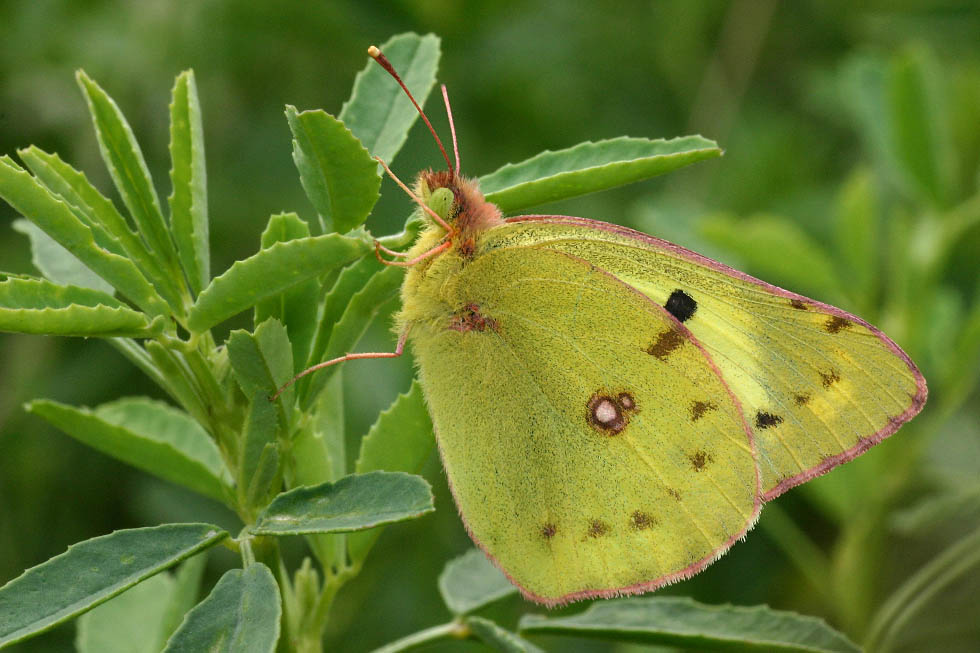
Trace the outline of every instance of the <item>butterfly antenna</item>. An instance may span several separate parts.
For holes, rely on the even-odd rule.
[[[409,196],[412,200],[416,203],[450,234],[454,234],[456,230],[442,218],[393,173],[384,161],[380,157],[374,156],[375,160],[382,166],[387,173]]]
[[[440,139],[427,117],[409,90],[395,70],[390,62],[378,48],[372,45],[368,49],[368,54],[384,68],[399,84],[413,104],[429,129],[435,140],[446,162],[451,174],[455,177],[456,172]]]
[[[441,88],[451,133],[456,167],[456,171],[461,171],[459,149],[458,150],[457,138],[453,120],[453,116],[449,100],[446,86],[442,83]]]

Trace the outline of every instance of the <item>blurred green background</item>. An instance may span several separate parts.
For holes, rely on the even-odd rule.
[[[918,362],[931,386],[924,414],[865,457],[772,503],[749,538],[696,578],[664,590],[712,603],[759,604],[818,615],[861,642],[875,613],[903,583],[980,523],[980,319],[978,278],[980,247],[980,5],[974,1],[911,0],[886,2],[744,0],[582,3],[511,0],[278,3],[24,0],[0,3],[0,154],[34,143],[82,169],[105,193],[111,189],[73,73],[82,67],[115,98],[134,128],[162,196],[168,195],[167,106],[174,75],[189,66],[195,69],[203,111],[210,186],[212,269],[217,273],[256,250],[269,213],[292,209],[311,217],[293,163],[283,104],[338,112],[366,58],[365,48],[401,31],[434,32],[443,38],[439,78],[451,91],[464,172],[479,176],[542,151],[625,134],[660,138],[700,132],[725,148],[726,156],[660,179],[540,209],[622,223],[685,245],[783,286],[842,306],[881,326]],[[0,584],[78,541],[117,529],[170,521],[213,521],[233,528],[235,519],[209,502],[91,451],[21,410],[22,403],[37,396],[90,406],[128,394],[164,395],[103,342],[1,335],[0,340]],[[436,514],[387,529],[362,574],[340,592],[328,637],[332,650],[365,650],[449,618],[434,584],[444,562],[469,547],[435,456],[424,471],[437,490]],[[944,585],[901,626],[898,650],[976,650],[980,645],[976,568]],[[411,361],[405,360],[350,363],[346,373],[348,434],[356,440],[411,378]],[[15,212],[0,204],[0,270],[31,272],[28,240],[10,228]],[[392,168],[405,180],[441,159],[419,123]],[[389,179],[368,226],[378,235],[398,230],[412,206]],[[72,650],[70,624],[15,650]],[[390,350],[388,306],[360,349]],[[504,624],[533,607],[514,597],[491,610]],[[435,128],[448,134],[439,103],[429,103]],[[235,559],[212,555],[211,579]],[[544,646],[565,649],[572,640],[536,640]],[[608,650],[608,645],[573,642],[585,650]]]

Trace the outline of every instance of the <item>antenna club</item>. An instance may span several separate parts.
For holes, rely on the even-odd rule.
[[[376,46],[372,45],[368,48],[367,52],[370,57],[377,59],[381,55],[381,51]]]

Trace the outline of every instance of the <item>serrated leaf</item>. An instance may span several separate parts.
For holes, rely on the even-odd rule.
[[[406,140],[408,132],[419,116],[415,109],[396,82],[372,59],[356,77],[351,97],[342,107],[339,118],[372,155],[380,158],[390,164]],[[383,52],[414,96],[422,107],[434,84],[440,56],[440,39],[431,33],[423,36],[406,32],[393,37],[380,46]]]
[[[280,494],[260,513],[250,531],[262,535],[283,535],[346,532],[369,528],[397,521],[415,518],[434,510],[431,489],[428,483],[420,477],[399,472],[377,472],[354,474],[343,478],[334,483],[326,483],[313,487],[301,487]]]
[[[35,179],[7,156],[1,156],[0,161],[0,196],[19,212],[34,223],[87,267],[104,279],[149,315],[169,315],[170,309],[142,274],[130,260],[96,246],[91,230],[72,211],[64,201],[54,196]]]
[[[166,638],[161,638],[164,617],[175,586],[174,580],[168,573],[163,572],[149,578],[86,613],[78,619],[75,642],[77,653],[158,653]]]
[[[123,201],[134,220],[139,232],[166,269],[176,276],[180,276],[175,248],[161,210],[160,203],[147,166],[134,134],[118,106],[99,85],[86,75],[84,71],[80,70],[76,74],[76,79],[88,105],[104,162]]]
[[[439,577],[438,582],[440,593],[448,608],[456,615],[463,615],[478,609],[488,604],[517,592],[517,587],[507,579],[505,575],[491,563],[483,552],[477,549],[471,549],[466,553],[448,562]]]
[[[688,598],[662,597],[647,597],[615,600],[594,603],[584,612],[572,616],[550,618],[537,615],[525,615],[520,622],[520,632],[600,638],[605,640],[626,641],[670,645],[702,650],[720,648],[727,650],[761,651],[858,653],[860,649],[844,635],[831,628],[822,620],[789,612],[773,610],[765,606],[744,607],[727,605],[715,606],[700,604]]]
[[[378,199],[381,182],[377,162],[341,121],[320,110],[297,112],[295,107],[287,105],[285,113],[293,136],[293,156],[304,190],[319,215],[325,231],[344,233],[361,225],[366,219]]]
[[[253,507],[269,488],[278,468],[278,451],[275,446],[278,423],[276,406],[268,400],[268,395],[260,390],[252,397],[243,429],[243,440],[237,485],[240,503]]]
[[[264,322],[251,334],[242,330],[232,331],[227,342],[228,356],[238,382],[244,394],[250,398],[261,394],[269,398],[282,386],[293,377],[293,367],[292,352],[285,328],[276,320],[270,318]],[[294,422],[293,409],[294,391],[291,385],[275,400],[279,413],[279,422],[288,434],[292,433]]]
[[[72,437],[102,452],[150,473],[220,501],[226,501],[230,495],[231,478],[214,443],[197,422],[184,413],[163,403],[145,398],[127,398],[101,405],[94,410],[73,407],[49,400],[36,400],[27,404],[27,410],[42,417]]]
[[[279,294],[256,304],[254,323],[260,324],[270,317],[277,318],[286,328],[293,351],[293,360],[299,364],[307,360],[315,331],[317,318],[320,286],[317,280],[311,279]],[[310,236],[308,225],[294,213],[272,215],[261,237],[261,248],[266,249],[278,242],[284,242]]]
[[[465,623],[476,637],[495,650],[505,653],[538,653],[542,650],[514,633],[503,628],[494,622],[481,617],[471,616],[466,619]]]
[[[78,217],[92,229],[93,237],[98,245],[114,253],[125,254],[151,283],[157,291],[171,306],[182,307],[181,285],[163,270],[161,261],[151,254],[143,242],[112,203],[88,181],[85,175],[60,159],[57,154],[49,154],[38,148],[31,146],[18,152],[21,158],[41,183],[64,200]],[[57,278],[44,273],[54,280]]]
[[[392,266],[375,273],[360,290],[355,293],[347,304],[340,319],[331,330],[329,342],[321,359],[325,361],[351,353],[382,307],[398,293],[403,277],[403,269]],[[340,366],[335,365],[318,371],[310,382],[308,393],[303,399],[307,402],[316,397]]]
[[[736,254],[753,274],[831,303],[840,303],[842,293],[841,284],[833,263],[823,248],[794,223],[784,218],[759,214],[741,220],[727,215],[715,215],[702,221],[699,231],[701,235],[714,244]]]
[[[209,226],[207,204],[207,185],[202,120],[193,70],[186,70],[177,77],[172,93],[170,108],[170,142],[172,194],[168,198],[171,224],[178,254],[191,289],[197,295],[210,281]]]
[[[122,530],[73,545],[64,553],[26,571],[0,588],[0,646],[15,643],[47,630],[84,612],[199,551],[214,545],[227,536],[226,531],[209,524],[169,524],[162,526]]]
[[[309,367],[321,361],[334,327],[341,318],[353,295],[362,289],[372,277],[384,267],[376,257],[365,256],[341,270],[335,282],[325,297],[310,355],[303,368]],[[300,381],[300,393],[304,397],[311,379],[305,378]]]
[[[25,219],[17,219],[12,222],[12,228],[28,237],[31,249],[33,266],[47,279],[63,285],[69,285],[97,290],[111,295],[115,293],[113,286],[96,274],[65,248],[34,224]]]
[[[714,142],[699,136],[687,136],[669,140],[622,137],[598,142],[587,142],[559,151],[546,151],[517,164],[507,164],[496,171],[480,178],[480,187],[487,200],[494,203],[505,213],[639,181],[663,174],[698,161],[719,156],[723,153]]]
[[[7,277],[0,273],[0,331],[50,335],[94,337],[127,337],[146,338],[161,334],[164,327],[164,318],[158,317],[151,321],[145,314],[132,310],[110,296],[99,291],[72,286],[60,286],[45,280]]]
[[[167,643],[166,652],[199,651],[237,653],[273,653],[281,631],[281,601],[276,581],[268,567],[261,563],[254,563],[244,570],[234,569],[225,573],[215,586],[209,596],[188,613],[184,621]]]
[[[276,244],[244,260],[235,263],[221,275],[215,278],[198,297],[188,316],[188,326],[192,331],[202,332],[263,300],[276,295],[305,281],[347,264],[368,252],[371,246],[365,238],[328,234],[315,237],[298,239]]]
[[[360,453],[355,466],[355,472],[361,474],[376,470],[395,471],[418,473],[432,454],[435,444],[431,421],[423,399],[421,386],[414,380],[408,392],[399,395],[387,410],[382,412],[367,434],[361,441]],[[383,530],[379,528],[348,535],[348,554],[353,564],[357,565],[363,561]]]

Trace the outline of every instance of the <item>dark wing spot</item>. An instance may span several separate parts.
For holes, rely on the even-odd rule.
[[[670,295],[664,307],[669,312],[680,322],[685,322],[693,316],[697,309],[697,304],[692,297],[680,289],[676,289]]]
[[[756,415],[755,424],[757,428],[763,429],[773,427],[783,422],[783,417],[768,412],[758,411]]]
[[[623,410],[630,411],[634,409],[636,405],[635,401],[632,395],[626,392],[624,392],[619,394],[617,398],[620,406]]]
[[[836,334],[843,330],[847,329],[852,326],[852,323],[848,320],[839,316],[834,315],[829,317],[824,326],[825,330],[829,333]]]
[[[695,471],[700,471],[705,467],[707,463],[712,461],[713,459],[711,455],[702,450],[697,450],[694,454],[688,457]]]
[[[589,400],[587,404],[587,420],[590,425],[606,435],[616,435],[626,427],[628,420],[618,400],[608,395],[596,393]]]
[[[673,488],[666,488],[666,492],[677,501],[681,501],[681,496],[680,492]]]
[[[827,373],[821,372],[819,373],[821,378],[822,384],[825,389],[831,387],[835,383],[841,380],[841,378],[836,370],[831,370]]]
[[[540,533],[542,537],[546,539],[551,539],[555,535],[557,531],[557,526],[553,523],[547,523],[542,526]]]
[[[653,517],[646,513],[639,511],[634,511],[630,517],[630,527],[636,530],[642,530],[647,529],[655,525],[655,521]]]
[[[796,405],[801,407],[807,405],[811,398],[808,393],[801,393],[799,394],[794,394],[794,400]]]
[[[691,406],[691,417],[692,421],[696,421],[702,417],[706,412],[717,409],[717,405],[710,401],[694,401]]]
[[[588,532],[588,536],[594,538],[606,535],[610,530],[609,525],[602,521],[594,518],[590,523]]]
[[[672,329],[668,329],[658,335],[657,340],[646,349],[647,353],[654,356],[663,361],[675,350],[681,346],[686,340],[685,336],[681,333]]]
[[[489,329],[499,333],[499,324],[496,319],[483,315],[480,311],[480,306],[474,303],[470,303],[451,315],[449,329],[462,332],[475,331],[483,332]]]
[[[806,311],[808,307],[802,300],[794,298],[790,300],[790,304],[794,309]]]

